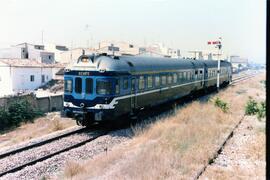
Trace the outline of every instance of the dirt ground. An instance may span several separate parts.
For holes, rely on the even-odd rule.
[[[233,136],[227,143],[225,147],[221,153],[211,166],[208,166],[204,174],[200,179],[265,179],[265,168],[266,164],[265,159],[265,120],[260,121],[255,117],[246,116],[242,122],[236,130]]]
[[[209,160],[224,141],[225,139],[244,115],[245,111],[245,106],[250,96],[257,101],[265,101],[265,85],[260,81],[265,80],[265,74],[260,74],[253,78],[222,90],[218,94],[212,95],[208,98],[201,100],[197,100],[174,110],[170,115],[157,117],[158,120],[143,128],[139,127],[133,127],[135,135],[131,140],[110,150],[105,154],[100,154],[92,159],[81,162],[76,167],[76,172],[71,177],[67,177],[63,174],[59,176],[59,179],[133,179],[193,179],[202,168],[209,163]],[[265,118],[260,121],[255,117],[246,117],[241,125],[222,153],[210,167],[199,177],[205,179],[260,179],[265,177],[265,160],[264,156],[265,152]],[[215,100],[217,97],[228,104],[229,108],[228,112],[223,111],[214,105]],[[66,171],[74,169],[67,164]],[[245,166],[249,168],[244,169]]]
[[[51,112],[53,113],[49,113],[44,117],[39,118],[34,121],[34,123],[29,123],[23,124],[17,128],[16,128],[5,133],[0,135],[0,148],[6,147],[32,139],[54,132],[68,128],[76,125],[76,122],[72,120],[69,118],[65,118],[61,117],[60,112]]]

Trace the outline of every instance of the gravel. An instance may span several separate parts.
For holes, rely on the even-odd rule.
[[[240,125],[236,130],[233,137],[230,139],[221,153],[217,158],[212,165],[209,166],[204,174],[200,179],[214,179],[217,172],[221,173],[222,172],[224,176],[228,176],[232,174],[236,174],[235,178],[243,177],[240,175],[243,174],[247,177],[245,178],[254,179],[265,179],[265,164],[266,164],[264,159],[260,159],[260,156],[256,156],[257,150],[250,149],[251,146],[255,144],[256,145],[258,140],[256,135],[258,132],[258,127],[265,126],[264,122],[260,122],[254,117],[246,117]]]
[[[131,129],[123,129],[112,132],[107,135],[102,136],[84,145],[66,152],[62,153],[44,161],[39,162],[34,165],[26,167],[20,171],[0,177],[1,180],[4,179],[8,180],[13,179],[27,180],[32,179],[40,179],[43,177],[55,177],[59,171],[63,170],[63,167],[66,162],[73,160],[85,160],[91,158],[96,155],[106,150],[110,150],[112,147],[130,139],[132,133]],[[43,152],[46,153],[49,148]],[[56,147],[51,146],[52,148]]]
[[[0,173],[11,169],[17,167],[26,163],[37,159],[53,153],[63,149],[67,147],[69,147],[80,142],[87,140],[92,137],[93,137],[93,133],[79,133],[81,134],[77,134],[69,136],[47,144],[18,153],[7,157],[0,160]]]
[[[47,135],[45,135],[41,137],[29,140],[29,141],[24,142],[14,145],[2,148],[0,151],[0,155],[1,154],[12,151],[16,149],[26,147],[30,145],[34,144],[50,139],[66,133],[80,129],[81,129],[81,127],[75,126],[74,127],[70,127],[70,128],[59,131],[53,132]]]

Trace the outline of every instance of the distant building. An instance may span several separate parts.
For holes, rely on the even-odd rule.
[[[42,45],[37,45],[26,43],[22,43],[8,48],[0,49],[0,58],[20,59],[28,59],[37,61],[41,63],[43,63],[50,64],[55,63],[55,59],[54,54],[55,53],[44,50],[44,46]]]
[[[233,55],[235,56],[230,56],[230,61],[234,70],[237,71],[242,70],[248,68],[249,65],[248,60],[247,58],[242,58],[239,56],[237,56]]]
[[[55,55],[55,62],[62,63],[63,63],[61,57],[62,59],[61,55],[63,52],[67,52],[69,50],[66,46],[60,45],[50,44],[46,44],[45,46],[45,50],[50,51],[48,52],[53,52]]]
[[[84,48],[76,48],[60,53],[61,64],[62,63],[72,63],[77,60],[78,60],[79,57],[84,54],[91,54],[95,53],[94,49]]]
[[[147,55],[147,56],[162,57],[180,58],[181,56],[180,49],[175,49],[166,47],[164,44],[160,43],[155,43],[157,44],[153,44],[147,47],[141,47],[139,48],[139,52],[140,56]]]
[[[56,64],[52,65],[39,62],[35,60],[25,59],[0,59],[0,96],[10,95],[22,92],[27,92],[32,91],[37,88],[45,84],[49,81],[55,78],[56,74],[64,65]]]
[[[98,48],[97,47],[97,52],[101,53],[101,52],[110,54],[115,53],[123,55],[138,55],[139,53],[139,47],[138,47],[133,44],[128,43],[124,42],[116,42],[102,41],[104,42],[100,42]]]

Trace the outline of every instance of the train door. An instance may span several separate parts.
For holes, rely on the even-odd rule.
[[[136,88],[136,79],[137,78],[133,77],[131,79],[131,107],[132,113],[135,108],[136,110],[137,105],[137,101]]]

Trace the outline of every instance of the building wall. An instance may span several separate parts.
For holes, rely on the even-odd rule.
[[[68,48],[64,49],[66,48],[61,49],[57,49],[57,46],[54,44],[46,44],[45,46],[45,50],[50,51],[48,52],[53,52],[55,54],[54,57],[55,55],[54,59],[55,57],[55,62],[65,63],[66,62],[62,62],[61,53],[66,52],[67,52]]]
[[[7,95],[13,94],[12,93],[11,73],[10,68],[8,65],[1,64],[0,62],[0,97]]]
[[[33,90],[43,85],[52,79],[52,68],[46,68],[22,67],[12,67],[12,89],[14,92],[27,91]],[[34,75],[34,81],[31,81],[30,76],[33,75]],[[44,82],[42,82],[42,75],[44,75]]]
[[[23,58],[23,48],[19,47],[12,47],[8,48],[0,49],[0,58]]]

